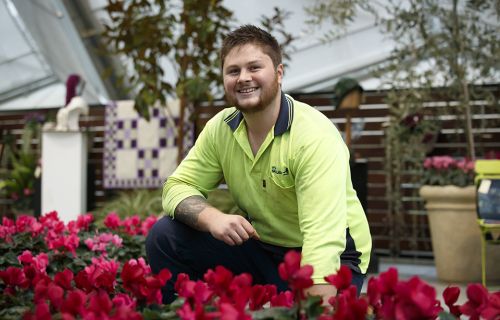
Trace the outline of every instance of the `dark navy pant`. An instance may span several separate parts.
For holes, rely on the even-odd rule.
[[[174,284],[179,273],[187,273],[192,280],[201,279],[208,269],[213,269],[220,264],[235,274],[248,273],[252,275],[254,284],[275,284],[279,292],[288,289],[287,284],[279,277],[278,266],[283,260],[284,255],[291,249],[300,250],[300,248],[288,248],[270,245],[253,239],[248,240],[241,245],[231,246],[214,238],[208,233],[198,231],[168,217],[162,217],[151,229],[146,240],[146,249],[147,257],[153,273],[158,274],[164,267],[172,271],[172,277],[162,289],[163,303],[171,303],[175,298]],[[353,282],[358,288],[359,293],[365,276],[353,272]]]

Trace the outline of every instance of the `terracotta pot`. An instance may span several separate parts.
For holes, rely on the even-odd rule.
[[[420,190],[420,196],[425,200],[429,221],[433,251],[438,278],[443,281],[450,282],[481,282],[481,233],[477,223],[476,202],[476,186],[460,187],[449,185],[447,186],[423,186]],[[495,250],[497,246],[489,246],[487,253],[487,280],[500,280],[500,250]]]

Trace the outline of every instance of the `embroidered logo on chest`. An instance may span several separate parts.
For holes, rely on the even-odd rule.
[[[276,166],[272,166],[272,170],[271,171],[276,174],[284,175],[288,175],[289,173],[289,169],[286,167],[282,169],[278,169]]]

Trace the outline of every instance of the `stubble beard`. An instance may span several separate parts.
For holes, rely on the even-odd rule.
[[[244,113],[256,113],[265,110],[276,98],[280,91],[280,85],[278,81],[278,76],[276,72],[275,78],[271,86],[266,89],[261,87],[261,93],[257,103],[253,105],[249,106],[248,105],[244,106],[240,105],[235,95],[228,95],[226,92],[226,96],[229,104],[236,107],[240,111]]]

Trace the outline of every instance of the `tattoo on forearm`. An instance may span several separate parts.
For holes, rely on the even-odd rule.
[[[206,208],[210,206],[207,202],[205,198],[201,196],[190,196],[179,203],[175,210],[175,218],[185,224],[193,228],[198,229],[201,227],[198,224],[198,218],[201,211]]]

